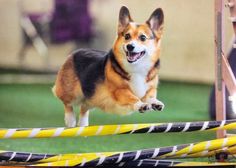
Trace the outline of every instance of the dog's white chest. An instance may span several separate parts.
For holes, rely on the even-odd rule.
[[[148,88],[146,81],[146,76],[141,74],[132,74],[130,82],[130,86],[133,92],[137,97],[142,98],[144,95],[145,97],[146,92]]]

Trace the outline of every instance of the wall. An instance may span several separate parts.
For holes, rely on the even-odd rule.
[[[214,0],[180,0],[176,1],[166,0],[150,0],[143,2],[142,0],[124,1],[114,1],[106,0],[104,1],[93,1],[92,11],[94,12],[94,16],[98,19],[98,24],[106,30],[104,34],[107,42],[104,44],[104,48],[109,48],[113,41],[116,29],[119,7],[124,4],[129,7],[133,19],[138,22],[142,22],[146,20],[154,9],[158,7],[164,8],[165,16],[165,29],[162,47],[161,72],[161,78],[164,79],[178,80],[209,83],[214,81]],[[229,21],[226,18],[226,41],[228,42],[232,35],[232,27]],[[226,16],[228,19],[228,9],[225,9]]]
[[[126,5],[130,10],[133,19],[137,22],[142,22],[147,20],[153,10],[158,7],[163,8],[165,15],[165,28],[162,46],[161,71],[161,78],[166,79],[210,83],[214,81],[214,0],[180,0],[176,1],[166,0],[150,0],[146,1],[140,0],[131,0],[127,1],[123,0],[91,0],[91,12],[95,21],[94,28],[98,34],[92,46],[93,47],[106,50],[110,49],[116,35],[116,28],[119,9],[122,5]],[[0,28],[0,65],[5,66],[7,65],[12,66],[17,66],[16,56],[21,44],[21,37],[19,23],[19,18],[16,0],[0,0],[0,19],[2,24]],[[24,9],[28,11],[49,11],[53,9],[53,0],[41,0],[37,1],[27,0],[23,0]],[[57,60],[53,62],[53,67],[59,67],[65,59],[65,55],[74,47],[70,44],[64,45],[50,46],[51,53],[50,57],[53,59],[54,55],[58,55]],[[226,38],[227,44],[232,34],[232,27],[229,21],[226,18]],[[30,58],[34,57],[34,61],[29,61],[30,67],[37,67],[34,62],[40,62],[40,58],[33,56],[35,52],[31,51]],[[226,17],[228,17],[228,9],[226,9]]]

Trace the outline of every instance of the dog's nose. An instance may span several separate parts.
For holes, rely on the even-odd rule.
[[[132,44],[128,44],[127,47],[128,52],[129,51],[133,51],[134,47],[135,48]]]

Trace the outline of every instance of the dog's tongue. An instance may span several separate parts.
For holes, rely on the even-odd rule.
[[[141,53],[128,52],[128,60],[130,61],[134,61],[139,57]]]

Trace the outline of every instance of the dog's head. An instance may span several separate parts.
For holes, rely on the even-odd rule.
[[[113,50],[117,58],[120,63],[128,65],[132,65],[136,64],[143,63],[141,60],[152,61],[156,61],[159,57],[160,41],[162,34],[164,20],[164,16],[163,12],[161,8],[156,9],[145,23],[141,24],[135,23],[132,19],[129,12],[128,7],[122,6],[120,10],[119,16],[118,31],[118,35],[113,47]]]

